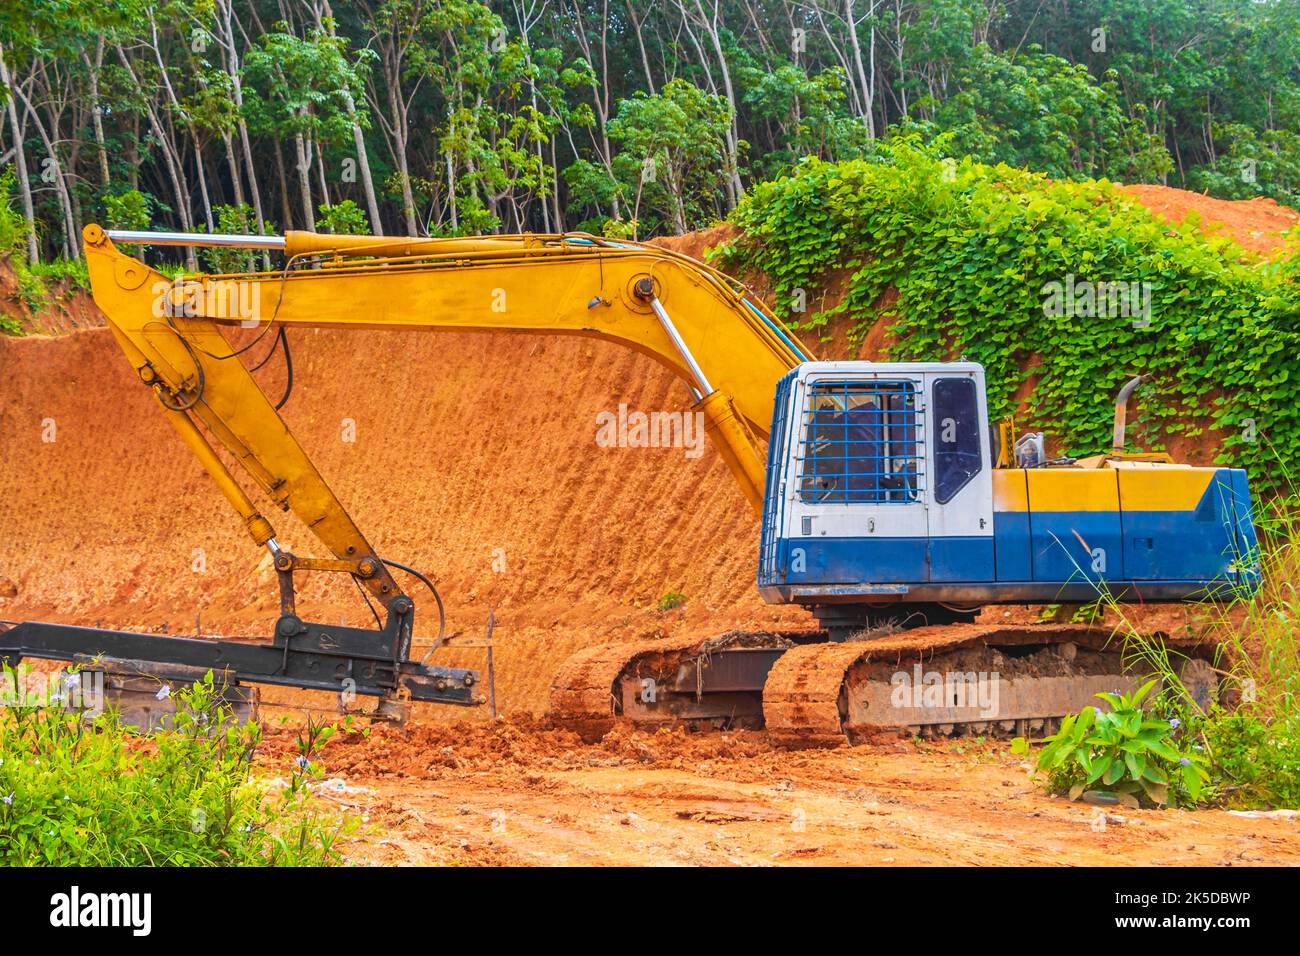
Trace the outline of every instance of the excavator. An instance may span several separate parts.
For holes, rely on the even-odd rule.
[[[269,639],[202,639],[23,621],[0,632],[0,660],[67,660],[110,673],[182,680],[213,669],[230,687],[267,684],[378,698],[375,715],[400,720],[414,701],[472,706],[483,702],[479,673],[413,658],[415,604],[394,573],[425,575],[383,555],[358,527],[278,412],[293,386],[288,334],[300,326],[586,335],[619,343],[655,360],[683,381],[711,442],[760,520],[756,582],[765,601],[807,607],[819,626],[797,633],[728,633],[705,639],[668,639],[590,647],[562,664],[550,689],[552,719],[593,734],[619,717],[652,726],[765,727],[775,738],[801,745],[859,740],[881,731],[925,735],[1046,733],[1101,692],[1135,686],[1154,645],[1175,662],[1185,687],[1205,701],[1220,692],[1214,647],[1144,635],[1145,655],[1103,628],[1077,624],[988,624],[978,618],[986,607],[1108,600],[1151,603],[1230,599],[1256,587],[1260,575],[1250,493],[1243,470],[1177,464],[1167,455],[1126,452],[1125,408],[1137,379],[1118,396],[1113,448],[1090,458],[1048,458],[1041,433],[1013,442],[1012,423],[990,427],[983,367],[974,363],[820,361],[742,284],[689,257],[652,245],[580,234],[426,238],[288,233],[281,237],[114,231],[89,224],[83,234],[94,299],[141,382],[238,515],[256,547],[268,549],[279,583],[279,615]],[[216,246],[284,257],[279,270],[169,278],[118,246]],[[325,624],[298,615],[295,575],[350,575],[375,613],[375,628]],[[291,511],[321,544],[323,554],[303,557],[280,546],[270,515]],[[289,370],[289,388],[277,403],[252,374],[278,349]],[[271,508],[255,503],[249,482]]]

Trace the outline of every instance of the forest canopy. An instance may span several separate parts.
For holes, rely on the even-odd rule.
[[[15,215],[36,227],[0,229],[0,239],[32,260],[77,256],[84,224],[191,231],[278,232],[291,229],[424,235],[580,230],[639,237],[690,230],[726,217],[755,185],[779,177],[808,157],[831,163],[868,157],[902,137],[954,158],[1012,165],[1060,179],[1166,183],[1233,199],[1265,196],[1300,205],[1300,5],[1292,0],[503,0],[114,0],[7,0],[0,9],[0,163]]]

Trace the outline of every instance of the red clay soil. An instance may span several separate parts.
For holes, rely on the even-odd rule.
[[[1269,258],[1279,253],[1285,246],[1283,234],[1295,227],[1300,218],[1300,213],[1269,198],[1261,197],[1245,201],[1220,200],[1201,194],[1163,186],[1134,184],[1122,187],[1131,196],[1154,212],[1173,222],[1180,223],[1192,212],[1198,216],[1205,231],[1228,236],[1245,248]]]
[[[313,787],[321,797],[363,821],[361,831],[340,846],[350,863],[378,865],[445,864],[482,865],[1229,865],[1300,864],[1300,827],[1295,816],[1243,816],[1221,811],[1108,810],[1046,796],[1004,744],[916,745],[909,741],[810,751],[782,751],[758,731],[691,735],[678,730],[649,733],[618,725],[597,744],[533,720],[375,728],[369,739],[337,735],[317,758],[325,777]],[[295,753],[289,731],[272,732],[257,758],[267,771],[288,778]]]

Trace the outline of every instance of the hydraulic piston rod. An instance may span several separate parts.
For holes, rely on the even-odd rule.
[[[265,235],[235,235],[119,230],[106,230],[107,237],[115,242],[136,245],[215,247],[225,247],[279,250],[284,249],[286,240],[283,236]]]

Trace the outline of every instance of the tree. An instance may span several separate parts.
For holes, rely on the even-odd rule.
[[[643,198],[657,208],[680,234],[721,212],[716,197],[730,175],[726,154],[727,132],[731,127],[733,115],[724,97],[711,95],[681,78],[669,81],[657,95],[639,94],[623,101],[609,126],[610,137],[622,147],[620,158],[624,181],[635,182],[633,217],[638,219]]]
[[[319,147],[351,137],[356,115],[355,102],[363,95],[366,54],[350,57],[347,42],[321,29],[314,29],[303,39],[289,32],[288,24],[281,22],[276,31],[264,34],[244,58],[244,76],[249,85],[246,95],[246,109],[253,131],[280,139],[286,134],[292,137],[297,163],[299,192],[303,217],[309,229],[316,228],[310,173],[316,163],[324,203],[330,203]]]
[[[1160,140],[1147,133],[1138,121],[1127,116],[1119,103],[1117,86],[1111,81],[1095,82],[1084,67],[1035,50],[1011,58],[982,47],[973,61],[955,78],[956,92],[937,106],[928,130],[949,132],[953,155],[969,155],[988,163],[1002,162],[1047,173],[1055,178],[1078,178],[1090,176],[1149,180],[1163,175],[1173,165]]]

